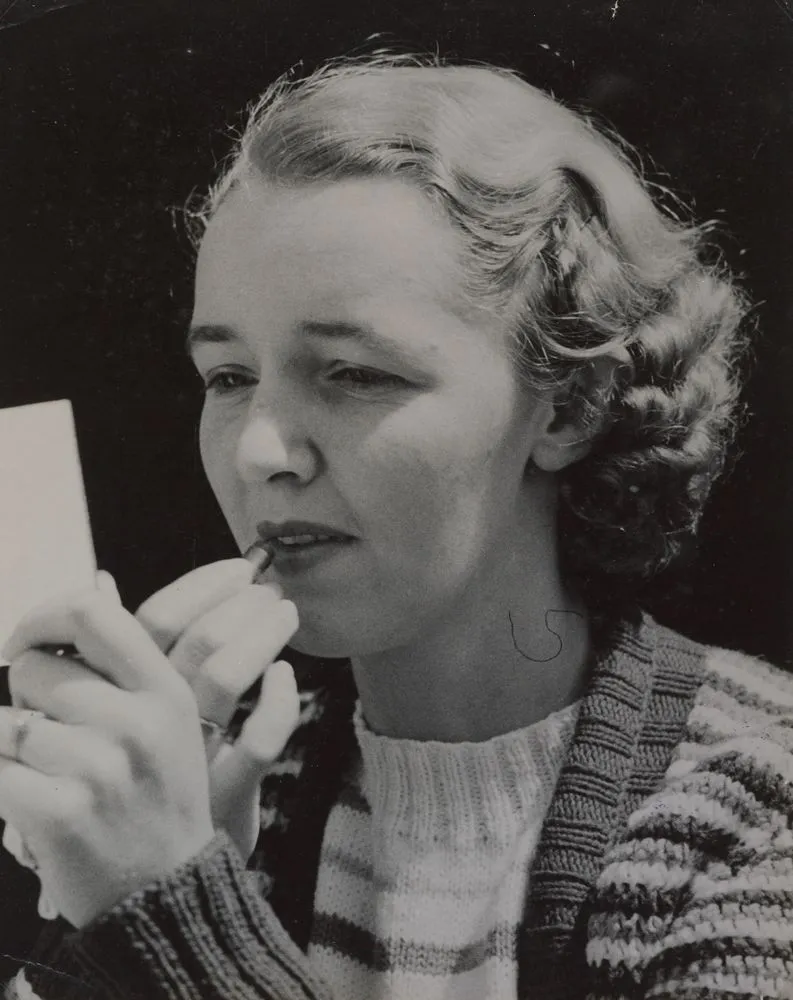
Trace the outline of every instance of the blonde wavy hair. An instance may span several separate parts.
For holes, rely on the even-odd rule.
[[[710,227],[683,221],[666,191],[645,181],[624,144],[581,112],[571,110],[510,71],[479,65],[450,65],[436,58],[381,56],[332,62],[303,78],[281,77],[257,101],[221,177],[195,214],[204,225],[230,190],[251,172],[271,182],[294,185],[373,176],[406,178],[443,210],[461,237],[464,253],[464,290],[479,306],[491,307],[509,322],[518,372],[535,389],[568,388],[569,411],[592,441],[588,455],[559,473],[561,554],[566,569],[595,603],[631,590],[669,564],[694,533],[712,483],[721,470],[736,421],[745,298],[709,243]]]

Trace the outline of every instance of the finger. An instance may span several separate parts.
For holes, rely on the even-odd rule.
[[[241,636],[272,619],[281,598],[277,590],[269,585],[249,585],[226,599],[192,622],[175,643],[169,653],[169,659],[174,668],[191,682],[194,672],[214,653],[234,642]]]
[[[191,623],[234,594],[251,585],[255,571],[251,563],[241,557],[217,562],[197,568],[151,596],[139,608],[135,615],[163,651],[168,651]],[[269,584],[269,588],[277,588],[277,584]],[[280,587],[277,591],[280,597]]]
[[[280,601],[266,621],[262,621],[235,642],[226,646],[208,658],[193,678],[192,686],[199,713],[202,717],[224,725],[230,720],[241,696],[270,665],[297,629],[297,610],[291,601]]]
[[[19,762],[0,757],[0,819],[13,826],[26,841],[30,842],[30,836],[41,832],[42,822],[67,813],[71,801],[74,814],[78,813],[74,784],[70,779],[53,778]]]
[[[125,693],[82,662],[66,656],[59,656],[36,649],[26,651],[14,660],[9,671],[9,682],[14,703],[18,707],[38,710],[59,721],[71,724],[92,723],[98,720],[106,721],[124,712]]]
[[[112,575],[108,572],[103,570],[99,570],[96,575],[97,590],[115,599],[120,604],[121,600],[117,585]]]
[[[107,742],[89,728],[65,724],[46,717],[36,717],[28,721],[24,738],[15,749],[13,745],[18,713],[16,709],[0,708],[0,755],[29,767],[38,772],[51,775],[84,776],[99,772],[104,775],[112,767],[117,768],[120,763],[112,753]],[[114,780],[107,784],[117,784],[118,775],[114,773]]]
[[[22,838],[18,831],[13,825],[6,823],[4,829],[2,839],[2,845],[15,859],[18,863],[24,867],[30,868],[35,870],[37,864],[24,840]]]
[[[110,596],[93,590],[41,606],[26,616],[14,631],[3,651],[6,658],[11,662],[27,649],[45,645],[65,646],[72,645],[93,669],[126,690],[166,690],[178,676],[140,623]]]
[[[263,680],[261,693],[255,709],[248,718],[232,751],[238,757],[237,768],[249,767],[256,763],[260,770],[273,762],[280,755],[299,722],[300,704],[297,686],[291,664],[279,659],[267,669]]]

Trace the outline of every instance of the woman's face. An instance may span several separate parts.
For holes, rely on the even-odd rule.
[[[287,188],[249,178],[226,199],[210,223],[199,253],[190,350],[207,389],[201,424],[201,451],[208,478],[241,549],[263,534],[278,537],[272,575],[298,607],[301,625],[293,645],[304,651],[327,656],[362,655],[412,643],[441,621],[451,621],[476,588],[485,588],[525,522],[524,470],[531,450],[536,401],[516,380],[504,336],[492,319],[463,310],[455,233],[420,193],[401,181],[369,179]]]

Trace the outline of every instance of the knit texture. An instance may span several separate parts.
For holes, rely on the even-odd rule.
[[[597,880],[595,898],[589,922],[586,955],[590,970],[590,998],[675,998],[707,1000],[749,998],[793,998],[793,677],[756,660],[723,650],[711,650],[705,662],[705,678],[663,784],[630,815],[626,835],[610,854]]]
[[[515,944],[527,893],[529,867],[574,724],[577,706],[572,706],[524,729],[480,743],[454,744],[393,739],[375,735],[365,725],[359,707],[354,720],[360,755],[328,821],[322,850],[309,958],[336,996],[351,1000],[427,1000],[517,996],[517,962]]]
[[[596,660],[529,873],[528,897],[517,939],[519,1000],[694,1000],[793,999],[793,678],[755,659],[696,645],[646,618],[622,624]],[[308,943],[323,834],[357,747],[351,719],[355,696],[348,670],[334,664],[331,684],[318,684],[304,699],[305,720],[275,772],[264,781],[264,826],[254,859],[268,902],[255,892],[231,846],[222,838],[194,862],[131,898],[88,928],[45,945],[27,970],[38,995],[196,1000],[325,1000],[329,990],[282,928],[304,949]]]
[[[532,870],[532,888],[519,941],[520,996],[552,1000],[570,1000],[584,996],[589,978],[585,954],[588,911],[591,891],[608,852],[623,833],[628,816],[661,781],[678,742],[685,734],[685,724],[704,673],[704,649],[644,617],[638,624],[621,623],[606,652],[596,662],[590,687],[583,701],[576,731],[548,816]]]
[[[137,892],[80,931],[66,931],[47,959],[28,971],[25,977],[37,996],[81,1000],[92,997],[132,1000],[262,1000],[329,1000],[331,995],[275,917],[227,836],[220,832],[202,853],[168,877]]]

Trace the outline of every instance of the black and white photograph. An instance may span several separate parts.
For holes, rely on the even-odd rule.
[[[0,993],[16,1000],[793,1000],[793,118],[792,0],[379,0],[358,4],[278,0],[0,0]]]

